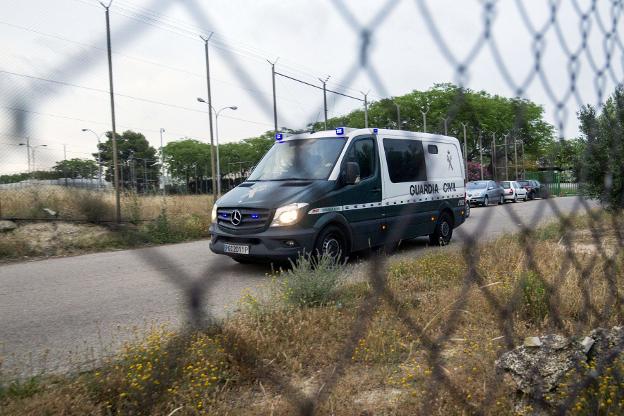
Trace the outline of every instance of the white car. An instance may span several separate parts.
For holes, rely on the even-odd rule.
[[[509,201],[516,202],[519,200],[527,201],[528,197],[527,190],[520,185],[517,181],[502,181],[498,183],[500,184],[504,191],[503,195],[505,202]]]

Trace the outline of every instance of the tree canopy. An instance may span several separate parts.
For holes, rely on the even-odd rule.
[[[128,130],[119,135],[117,133],[117,145],[118,161],[120,173],[120,184],[126,188],[137,188],[145,189],[157,187],[160,173],[160,167],[159,160],[156,149],[151,146],[143,134]],[[107,141],[99,144],[98,148],[101,153],[101,158],[103,165],[107,166],[106,173],[106,180],[111,182],[113,173],[112,164],[113,155],[112,150],[112,132],[106,132]],[[92,155],[97,159],[98,153]]]
[[[73,159],[58,161],[52,169],[53,171],[58,173],[59,177],[77,179],[75,178],[91,179],[96,177],[98,172],[98,165],[94,160],[75,158]]]
[[[585,144],[585,150],[580,163],[580,178],[583,183],[583,190],[586,195],[600,200],[612,208],[624,208],[624,85],[619,85],[603,106],[600,112],[595,107],[588,105],[582,107],[578,114],[580,125],[580,129],[584,136]]]
[[[427,132],[443,134],[445,117],[448,134],[459,138],[463,137],[463,122],[467,127],[467,137],[469,158],[473,159],[478,156],[478,137],[480,133],[483,137],[483,145],[488,151],[493,133],[500,141],[503,134],[509,134],[524,143],[526,152],[536,156],[554,139],[554,128],[544,120],[544,107],[525,99],[504,97],[490,94],[484,91],[475,91],[450,84],[437,84],[425,91],[415,91],[398,97],[383,99],[369,105],[369,126],[398,129],[397,104],[400,108],[401,129],[413,131],[425,131],[422,111],[426,111]],[[328,119],[328,128],[343,126],[364,128],[364,110],[358,109],[346,115]],[[323,129],[323,123],[314,123],[314,130]]]

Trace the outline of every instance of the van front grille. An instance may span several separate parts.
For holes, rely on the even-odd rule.
[[[271,211],[272,210],[260,208],[237,208],[219,207],[217,210],[217,222],[220,227],[227,231],[249,231],[261,229],[267,226],[270,219]]]

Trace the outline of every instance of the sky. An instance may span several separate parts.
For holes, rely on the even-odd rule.
[[[569,138],[578,135],[576,112],[581,104],[600,104],[624,76],[624,25],[618,19],[623,7],[612,8],[611,1],[600,1],[592,11],[590,0],[567,1],[501,0],[492,2],[467,0],[346,0],[342,1],[264,0],[114,0],[110,8],[117,131],[133,130],[142,132],[154,147],[160,147],[160,129],[164,128],[163,143],[187,137],[209,142],[207,105],[198,102],[196,97],[206,97],[206,74],[203,36],[214,33],[209,41],[213,107],[237,106],[237,110],[224,110],[218,120],[220,143],[252,137],[273,129],[271,69],[269,62],[277,60],[276,71],[317,85],[329,76],[328,88],[357,97],[368,91],[371,101],[430,88],[434,83],[451,82],[495,94],[524,97],[544,106],[547,120],[555,125],[560,136]],[[96,149],[97,137],[83,128],[102,134],[111,128],[104,8],[95,0],[2,0],[0,8],[0,174],[27,171],[26,138],[35,149],[37,169],[46,169],[62,158],[89,158]],[[323,92],[278,76],[276,82],[279,127],[301,128],[311,122],[322,120]],[[328,94],[329,117],[361,108],[360,101]],[[363,68],[361,50],[366,39],[366,60]],[[534,32],[544,29],[544,36],[536,42]]]

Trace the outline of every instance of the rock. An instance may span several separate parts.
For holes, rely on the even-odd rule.
[[[594,338],[590,337],[585,337],[581,342],[581,344],[583,348],[583,352],[586,354],[589,352],[595,342]]]
[[[538,347],[542,345],[541,341],[540,341],[539,337],[527,337],[526,339],[525,337],[524,344],[522,344],[526,347]]]
[[[542,397],[545,393],[553,390],[561,379],[567,372],[586,360],[583,345],[576,341],[572,341],[560,335],[546,335],[538,338],[538,343],[534,340],[530,341],[531,346],[523,345],[503,354],[496,362],[497,368],[509,373],[520,391],[533,397]]]
[[[620,352],[624,347],[624,327],[620,326],[617,326],[610,329],[598,328],[592,331],[589,337],[594,340],[593,344],[587,354],[589,360],[595,359],[594,360],[599,361],[602,359],[612,359],[615,357],[610,357],[615,347],[617,347]]]
[[[55,217],[57,217],[58,213],[57,212],[52,210],[48,208],[43,208],[43,211],[50,216]]]
[[[6,220],[0,220],[0,233],[5,232],[7,232],[15,230],[17,227],[17,226],[14,222]]]

